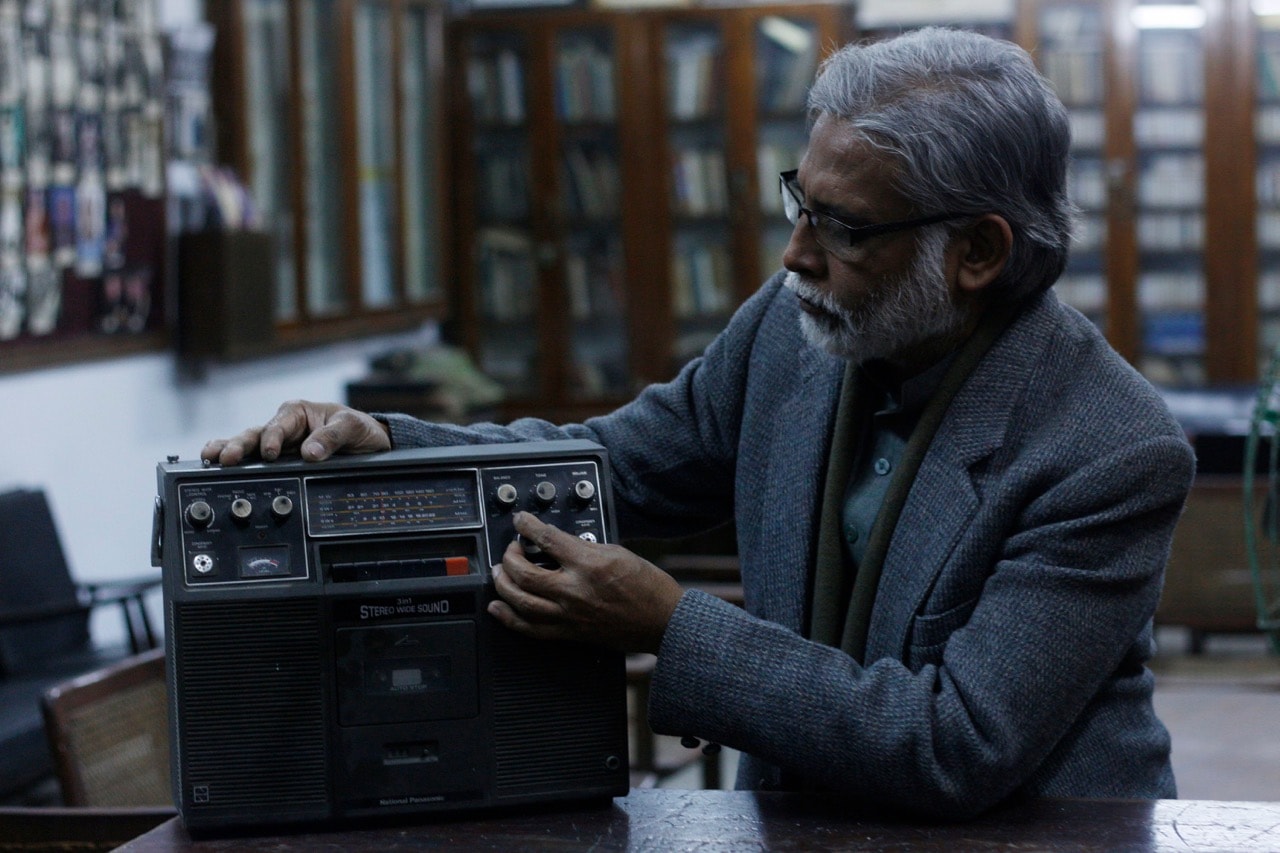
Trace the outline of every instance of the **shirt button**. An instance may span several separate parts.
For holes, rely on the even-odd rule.
[[[847,524],[844,528],[844,532],[846,539],[849,543],[855,543],[859,537],[859,533],[857,527],[853,524]]]
[[[874,469],[877,474],[882,476],[888,474],[891,469],[891,463],[887,458],[881,457],[874,462]]]

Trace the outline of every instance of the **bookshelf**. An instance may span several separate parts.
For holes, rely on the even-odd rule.
[[[1132,130],[1137,151],[1136,210],[1139,275],[1137,286],[1141,333],[1137,365],[1149,378],[1171,385],[1202,385],[1207,379],[1205,368],[1206,343],[1204,310],[1206,299],[1204,254],[1205,246],[1205,49],[1203,28],[1165,28],[1158,21],[1137,31],[1137,108],[1133,115]]]
[[[481,367],[505,386],[509,397],[504,416],[535,414],[557,420],[583,417],[614,407],[649,382],[669,378],[722,328],[732,310],[778,265],[789,229],[777,201],[777,173],[796,164],[805,146],[804,97],[822,54],[851,36],[852,7],[832,4],[733,7],[540,10],[536,13],[476,12],[450,22],[452,76],[468,82],[452,103],[458,305],[457,328]]]
[[[445,313],[450,269],[447,216],[448,154],[443,87],[445,6],[436,0],[224,0],[205,4],[205,14],[218,31],[213,58],[217,158],[245,179],[274,245],[274,260],[267,274],[273,293],[274,348],[288,349],[374,333],[407,329]]]
[[[1061,296],[1099,323],[1116,349],[1155,382],[1175,388],[1254,381],[1267,335],[1280,336],[1280,325],[1266,326],[1267,305],[1279,306],[1280,278],[1268,275],[1267,254],[1257,248],[1277,219],[1262,194],[1271,166],[1254,154],[1255,126],[1261,141],[1280,113],[1268,116],[1265,97],[1254,105],[1255,77],[1264,73],[1268,39],[1249,1],[1152,3],[1139,0],[1024,0],[1019,4],[1018,40],[1030,49],[1071,112],[1074,135],[1071,193],[1082,214],[1070,264],[1058,287]]]
[[[1102,329],[1108,328],[1106,251],[1108,230],[1107,119],[1106,107],[1107,85],[1105,74],[1106,43],[1104,11],[1098,3],[1057,3],[1039,5],[1035,23],[1039,36],[1038,61],[1069,112],[1072,131],[1072,163],[1069,175],[1069,193],[1080,214],[1067,269],[1055,287],[1061,298],[1084,313]]]

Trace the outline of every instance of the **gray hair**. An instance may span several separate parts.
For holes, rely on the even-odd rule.
[[[1015,299],[1049,288],[1065,268],[1075,212],[1066,191],[1066,173],[1070,155],[1070,131],[1067,111],[1024,50],[1014,44],[965,31],[930,26],[886,41],[847,45],[824,61],[807,102],[810,123],[825,113],[844,121],[899,161],[898,190],[924,213],[999,214],[1008,221],[1015,237],[1010,259],[993,287]]]

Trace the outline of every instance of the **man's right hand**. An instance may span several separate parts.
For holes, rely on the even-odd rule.
[[[203,460],[231,467],[247,459],[259,458],[266,461],[274,461],[282,454],[297,450],[303,460],[320,461],[338,453],[364,453],[388,450],[391,446],[390,435],[386,426],[366,413],[338,404],[294,400],[282,404],[275,415],[263,426],[250,428],[229,439],[213,439],[205,445],[200,454]]]

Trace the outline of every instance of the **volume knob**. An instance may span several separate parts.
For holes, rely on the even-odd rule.
[[[271,513],[277,520],[282,521],[288,518],[293,511],[294,507],[292,499],[286,495],[278,495],[272,500],[271,507]]]

